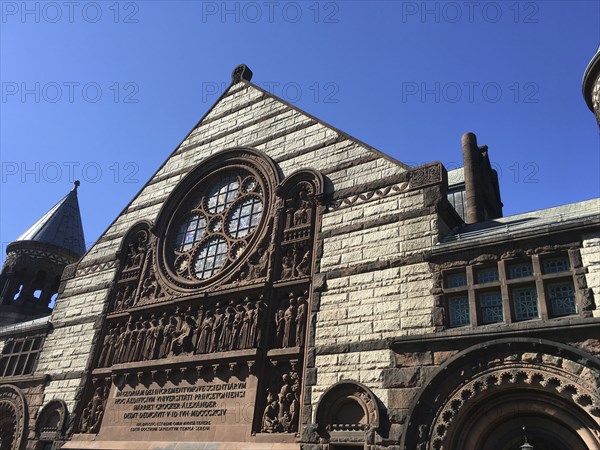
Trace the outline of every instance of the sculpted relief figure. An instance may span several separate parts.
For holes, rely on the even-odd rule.
[[[267,396],[267,405],[263,414],[261,431],[268,433],[283,432],[290,433],[298,431],[299,405],[300,385],[298,377],[294,371],[289,374],[283,374],[281,380],[281,386],[276,398],[269,389]]]
[[[288,249],[284,255],[282,259],[282,268],[281,279],[286,280],[284,279],[294,278],[296,253],[295,248],[291,249]]]
[[[210,351],[210,347],[212,335],[212,332],[215,320],[214,315],[212,311],[208,311],[201,325],[201,329],[196,348],[196,353],[202,354],[206,353]]]
[[[296,340],[295,345],[301,347],[304,345],[304,340],[306,332],[306,323],[307,311],[308,305],[305,296],[299,296],[297,300],[298,308],[297,306],[296,321]]]
[[[83,411],[80,422],[80,431],[83,433],[97,433],[99,430],[104,410],[104,406],[109,392],[109,386],[101,387],[103,386],[98,386],[95,390],[92,398],[86,406]]]
[[[310,269],[310,250],[306,250],[303,255],[301,261],[297,264],[296,269],[296,276],[300,277],[309,275]]]
[[[176,336],[173,340],[172,346],[171,353],[175,355],[186,354],[192,351],[192,338],[195,325],[193,318],[189,315],[186,315],[182,323],[179,332],[178,330]]]
[[[248,263],[248,272],[244,278],[251,280],[260,278],[265,276],[268,266],[269,256],[269,252],[264,248],[259,248],[258,250]]]
[[[290,292],[289,300],[276,311],[274,319],[275,325],[274,348],[284,348],[299,347],[304,345],[304,339],[306,332],[306,323],[308,310],[308,306],[305,295],[301,295],[296,298],[294,294]]]
[[[294,347],[296,344],[296,314],[297,310],[296,305],[296,301],[293,295],[290,299],[288,308],[285,311],[283,317],[284,321],[283,348]]]
[[[160,318],[155,315],[145,317],[141,316],[134,320],[132,316],[125,322],[116,323],[110,326],[103,339],[101,351],[98,361],[98,367],[109,367],[115,364],[129,363],[178,356],[240,350],[256,348],[260,340],[267,307],[261,297],[257,300],[251,300],[247,297],[237,304],[233,301],[224,309],[218,303],[213,307],[206,310],[201,306],[196,312],[189,306],[185,311],[179,307],[172,313],[163,312]],[[286,332],[286,342],[293,346],[297,340],[297,328],[294,322],[295,312],[282,310],[279,314],[281,318],[280,331],[282,344]]]
[[[306,190],[301,190],[298,194],[298,205],[296,209],[293,214],[293,226],[298,226],[308,224],[310,221],[310,216],[312,208],[312,202],[310,199]]]

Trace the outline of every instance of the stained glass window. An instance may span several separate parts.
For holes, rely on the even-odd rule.
[[[564,272],[570,270],[570,266],[569,261],[567,257],[561,257],[559,258],[555,258],[547,259],[543,260],[543,273],[546,274]]]
[[[190,248],[203,237],[204,233],[205,233],[206,221],[205,217],[201,214],[190,214],[180,225],[176,238],[176,251],[183,252]]]
[[[228,249],[227,242],[221,238],[213,237],[204,242],[199,249],[194,262],[194,272],[197,277],[201,279],[209,278],[221,269],[221,268],[225,262]]]
[[[449,274],[447,277],[447,287],[450,288],[456,287],[465,286],[467,285],[467,281],[466,274],[463,272],[459,273]]]
[[[526,277],[533,276],[533,268],[531,262],[523,262],[509,265],[509,277],[512,279],[522,278]]]
[[[548,287],[548,291],[552,313],[553,316],[562,316],[576,314],[577,310],[574,291],[572,282],[564,282],[562,283],[550,284]]]
[[[236,206],[234,208],[227,225],[228,231],[232,238],[240,238],[245,236],[255,229],[258,224],[262,213],[262,204],[259,198],[255,196],[251,196]]]
[[[486,324],[502,322],[504,321],[502,306],[502,299],[500,291],[494,291],[492,292],[484,292],[479,295],[479,304],[481,312],[481,323]]]
[[[183,211],[179,212],[181,219],[175,226],[172,241],[173,258],[172,267],[179,276],[192,280],[203,280],[214,276],[230,263],[240,257],[248,245],[248,241],[259,224],[262,217],[264,206],[262,190],[255,176],[244,170],[224,172],[220,177],[214,177],[204,188],[201,184],[188,195],[190,199],[183,202]]]
[[[532,286],[532,287],[517,288],[512,290],[516,321],[517,320],[525,320],[534,319],[539,317],[537,293],[536,288]]]
[[[468,326],[470,323],[470,319],[469,302],[467,296],[463,296],[459,297],[451,298],[448,300],[449,312],[449,323],[450,327],[455,327]]]
[[[484,269],[481,269],[476,272],[477,276],[477,283],[486,283],[496,281],[499,279],[498,270],[497,268],[488,268]]]
[[[239,179],[235,176],[227,176],[212,185],[207,194],[207,208],[209,213],[219,213],[229,206],[234,201],[238,194],[239,186]]]

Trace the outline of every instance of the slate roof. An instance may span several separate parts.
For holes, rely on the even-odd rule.
[[[86,250],[83,230],[77,194],[77,183],[74,188],[26,231],[17,238],[14,242],[32,241],[42,243],[49,244],[69,251],[78,257],[82,256]]]
[[[454,243],[473,241],[482,239],[497,238],[504,240],[531,232],[539,233],[547,230],[573,227],[585,224],[600,224],[600,197],[590,200],[504,217],[474,224],[465,225],[454,230],[438,245],[442,246]]]

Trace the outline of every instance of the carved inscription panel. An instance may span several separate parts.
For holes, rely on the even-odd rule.
[[[226,380],[217,378],[210,380],[199,378],[193,380],[187,377],[176,382],[127,383],[121,387],[113,385],[108,400],[100,437],[113,440],[168,441],[246,441],[251,433],[252,419],[257,383],[255,375],[239,376],[231,375]]]

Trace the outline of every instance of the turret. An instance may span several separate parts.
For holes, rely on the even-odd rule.
[[[600,45],[585,72],[582,85],[583,96],[589,108],[595,115],[597,122],[600,128]]]
[[[62,274],[66,266],[75,262],[85,253],[84,237],[77,195],[78,180],[72,190],[27,230],[7,246],[7,256],[0,277],[0,326],[29,320],[50,314],[51,310],[50,305],[57,295]]]

